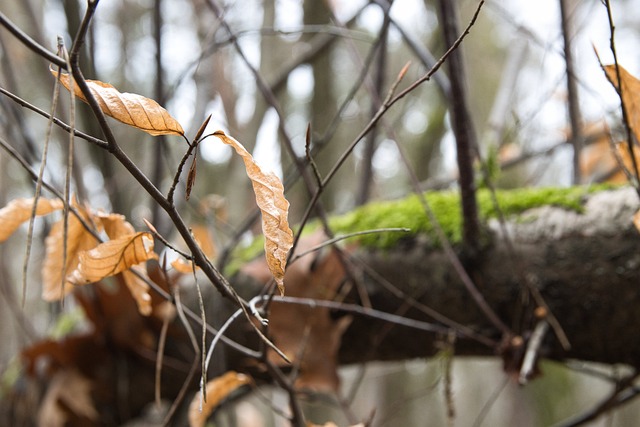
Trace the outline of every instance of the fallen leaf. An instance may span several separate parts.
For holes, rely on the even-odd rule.
[[[251,377],[234,371],[229,371],[221,376],[207,382],[206,386],[206,391],[207,401],[202,403],[202,410],[200,409],[201,401],[201,397],[199,393],[194,397],[190,404],[188,415],[190,427],[201,427],[205,426],[206,420],[211,414],[229,395],[242,386],[252,382]]]
[[[19,227],[22,223],[28,220],[32,214],[34,202],[34,198],[21,198],[13,200],[0,210],[0,243],[9,238]],[[53,199],[39,198],[36,210],[36,216],[46,215],[52,212],[63,208],[63,202],[58,199]]]
[[[179,123],[162,107],[155,101],[137,94],[127,93],[121,93],[112,85],[96,80],[85,80],[93,96],[98,103],[103,113],[123,123],[137,128],[155,136],[165,134],[184,135],[184,131]],[[70,76],[66,73],[60,73],[60,82],[68,91],[70,87]],[[73,84],[75,95],[83,101],[88,102],[77,84]],[[57,77],[57,71],[50,69],[51,73]]]
[[[329,308],[285,303],[274,301],[270,304],[269,315],[269,333],[274,343],[299,369],[295,384],[295,388],[331,393],[337,392],[339,388],[338,361],[338,353],[343,335],[352,320],[352,316],[346,315],[336,319]],[[286,274],[287,296],[320,300],[333,300],[345,281],[345,270],[336,251],[328,249],[318,252],[306,252],[329,238],[321,230],[301,238],[296,248],[296,254],[306,253],[288,268]],[[242,273],[255,278],[259,283],[267,283],[270,279],[270,273],[264,259],[257,259],[242,266]],[[271,362],[280,366],[286,365],[283,359],[273,351],[269,349],[267,356]]]
[[[139,232],[102,243],[90,250],[84,251],[79,254],[78,267],[66,278],[70,283],[78,285],[96,282],[106,277],[112,276],[129,269],[135,265],[150,259],[157,259],[157,255],[153,250],[153,239],[151,233],[145,232]]]
[[[90,380],[75,370],[71,369],[59,371],[52,379],[51,383],[43,400],[38,411],[38,425],[46,427],[62,427],[68,424],[71,416],[75,419],[79,418],[94,422],[98,422],[98,413],[92,401],[91,394],[92,385]]]
[[[213,133],[224,143],[232,146],[243,159],[247,174],[251,180],[256,198],[256,202],[262,214],[262,228],[265,239],[265,255],[269,269],[275,280],[281,295],[284,295],[284,275],[288,254],[293,244],[293,233],[288,224],[288,213],[289,203],[284,196],[283,184],[275,174],[263,172],[250,154],[239,142],[220,131]]]
[[[63,270],[64,226],[63,220],[56,222],[45,240],[45,257],[42,270],[43,289],[42,294],[43,300],[52,301],[61,299],[73,289],[73,283],[65,281],[64,289],[61,285],[62,275],[66,277],[67,273],[72,271],[78,266],[78,253],[94,248],[99,242],[83,225],[74,214],[68,216],[68,225],[66,259],[65,265]],[[80,216],[86,223],[91,223],[89,212],[83,207],[74,202],[73,205]]]

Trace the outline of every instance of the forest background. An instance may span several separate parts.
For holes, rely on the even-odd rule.
[[[451,89],[460,79],[469,129],[477,142],[472,177],[473,186],[496,189],[623,183],[629,178],[619,170],[619,159],[611,145],[625,137],[619,97],[598,62],[613,64],[611,10],[600,1],[489,2],[455,1],[457,29],[453,40],[443,32],[442,2],[417,0],[304,2],[294,0],[236,2],[155,0],[99,2],[78,57],[85,77],[156,100],[183,126],[185,135],[195,135],[208,115],[207,133],[221,130],[239,140],[261,166],[283,180],[290,205],[289,222],[294,228],[306,219],[313,194],[297,177],[296,163],[312,157],[314,164],[304,166],[312,178],[331,176],[318,199],[322,205],[311,216],[346,213],[373,200],[396,200],[419,190],[458,190],[459,164]],[[319,424],[332,421],[350,425],[367,420],[374,406],[373,425],[412,424],[427,411],[434,417],[433,424],[485,425],[549,425],[591,407],[598,416],[607,409],[597,405],[626,374],[627,366],[582,367],[548,364],[544,375],[522,388],[503,371],[499,360],[450,358],[445,347],[434,359],[356,365],[342,370],[342,396],[308,402],[308,419]],[[48,121],[28,110],[16,97],[49,112],[56,80],[43,57],[27,49],[14,33],[0,31],[2,106],[1,135],[5,151],[0,157],[2,207],[16,199],[33,197],[35,185],[26,165],[37,171],[42,166],[44,141],[50,139],[42,180],[62,190],[67,162],[68,132],[48,129]],[[202,247],[228,277],[247,260],[232,249],[248,245],[260,232],[253,191],[243,163],[231,148],[211,138],[198,145],[197,175],[186,190],[187,167],[177,188],[177,205]],[[91,328],[77,302],[47,304],[41,300],[41,268],[47,235],[55,220],[36,221],[30,245],[26,224],[0,247],[0,288],[2,292],[0,367],[6,384],[15,384],[17,353],[46,336],[57,338]],[[110,151],[76,140],[71,181],[73,192],[93,210],[123,214],[136,230],[149,230],[143,219],[153,224],[157,249],[167,264],[180,256],[157,240],[162,235],[182,249],[171,217],[116,164]],[[0,11],[5,30],[13,24],[54,54],[62,44],[71,50],[88,6],[83,2],[41,2],[31,1],[5,3]],[[153,136],[111,121],[112,134],[139,169],[161,190],[166,192],[188,147],[178,136]],[[640,75],[637,47],[638,0],[625,0],[614,4],[616,58],[631,74]],[[284,417],[258,397],[251,396],[216,419],[224,425],[281,425]],[[56,115],[85,133],[100,138],[104,132],[88,107],[79,103],[73,118],[67,93],[62,90]],[[601,422],[632,426],[639,408],[630,404]],[[442,56],[466,27],[470,30],[457,49],[464,68],[448,69],[451,54]],[[287,393],[272,389],[265,391],[281,407],[292,405]],[[324,374],[306,385],[332,389],[333,379]],[[411,87],[444,57],[443,65],[427,82]],[[389,97],[408,89],[407,94],[377,117]],[[561,390],[560,398],[544,397],[549,389]],[[227,319],[209,317],[218,329]],[[240,414],[254,414],[254,421],[242,421]],[[44,416],[58,410],[42,405]]]

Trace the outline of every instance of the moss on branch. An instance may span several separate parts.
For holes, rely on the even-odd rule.
[[[435,246],[439,246],[433,225],[429,220],[418,197],[414,195],[401,199],[389,201],[373,202],[345,214],[333,216],[329,220],[330,227],[337,236],[360,231],[384,228],[407,228],[411,230],[408,234],[395,232],[368,234],[347,239],[363,246],[384,249],[393,247],[401,239],[420,234],[428,236]],[[531,209],[547,205],[555,206],[581,213],[586,195],[612,188],[609,184],[596,186],[559,188],[552,187],[540,188],[526,188],[496,191],[497,206],[505,217],[516,215]],[[453,191],[425,192],[426,200],[449,241],[455,245],[461,241],[461,217],[459,192]],[[263,248],[263,236],[259,236],[249,245],[238,249],[235,253],[234,260],[227,268],[227,273],[231,274],[239,268],[241,264],[259,255]],[[498,211],[489,190],[481,189],[477,193],[481,223],[498,216]],[[310,223],[305,232],[317,229],[318,223]]]
[[[418,197],[414,195],[400,200],[381,202],[375,202],[343,215],[332,217],[329,222],[335,234],[344,234],[362,230],[383,228],[402,227],[409,228],[412,234],[425,234],[437,243],[434,226],[426,215]],[[584,196],[610,187],[597,186],[593,187],[547,188],[527,188],[512,190],[500,190],[496,192],[497,207],[487,189],[479,190],[477,194],[481,223],[498,216],[498,208],[507,217],[518,214],[533,208],[550,205],[578,212],[582,212]],[[455,244],[461,241],[461,216],[459,194],[455,191],[425,193],[426,200],[449,241]],[[393,247],[399,240],[406,237],[406,233],[376,233],[351,238],[364,246],[375,247],[383,249]]]

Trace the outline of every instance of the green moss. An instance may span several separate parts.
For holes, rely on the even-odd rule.
[[[366,247],[389,248],[408,235],[425,234],[436,244],[437,240],[433,225],[429,220],[418,197],[413,195],[399,200],[380,202],[373,202],[343,215],[334,216],[329,219],[329,225],[337,236],[359,231],[386,228],[409,228],[411,233],[389,232],[370,234],[349,238]],[[578,212],[583,211],[583,200],[585,195],[611,188],[610,184],[600,186],[560,188],[526,188],[511,190],[500,190],[495,193],[501,213],[507,217],[519,214],[529,209],[546,205],[551,205]],[[461,240],[462,221],[459,194],[456,190],[425,193],[427,201],[449,241],[455,244]],[[236,271],[241,264],[261,253],[263,246],[263,240],[261,236],[253,241],[251,245],[237,250],[227,271]],[[479,212],[482,222],[498,216],[489,190],[481,189],[477,193]],[[304,231],[309,232],[317,228],[317,224],[309,224]]]
[[[411,234],[425,234],[436,241],[433,225],[428,219],[418,197],[414,195],[402,200],[372,203],[347,214],[331,218],[330,225],[336,234],[344,234],[360,230],[396,227],[403,227],[411,229]],[[512,190],[500,190],[495,193],[500,211],[507,217],[521,213],[529,209],[546,205],[558,206],[565,209],[581,212],[583,208],[583,199],[586,194],[610,188],[610,186],[595,186],[591,187],[547,188],[528,188]],[[461,240],[461,211],[458,191],[425,193],[427,201],[449,241],[456,243]],[[354,237],[361,245],[382,248],[391,247],[407,234],[401,233],[381,233]],[[489,190],[483,188],[477,192],[479,212],[482,221],[499,216]]]

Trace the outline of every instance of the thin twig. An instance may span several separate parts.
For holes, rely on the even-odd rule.
[[[630,113],[627,108],[626,104],[624,100],[623,83],[620,70],[615,42],[615,26],[613,20],[613,14],[610,2],[610,0],[604,0],[604,4],[606,8],[610,31],[610,48],[613,55],[618,85],[614,85],[621,101],[621,108],[627,139],[627,145],[632,162],[635,178],[634,186],[639,198],[640,196],[640,173],[637,160],[635,155],[633,134],[630,119]]]
[[[71,194],[71,181],[73,168],[74,148],[74,143],[75,139],[74,134],[76,116],[76,112],[74,83],[73,79],[70,79],[69,88],[69,98],[70,102],[69,111],[69,121],[71,130],[68,134],[69,142],[68,146],[67,167],[65,177],[64,192],[63,215],[63,249],[62,260],[63,272],[60,287],[61,295],[64,295],[64,287],[66,279],[66,270],[68,254],[69,212]],[[59,48],[69,70],[71,67],[68,51],[64,45],[62,38],[59,38]],[[61,72],[59,69],[57,79],[60,80]],[[64,303],[64,299],[61,301]]]
[[[44,111],[23,99],[1,87],[0,88],[0,92],[13,100],[20,105],[33,111],[47,119],[50,120],[59,127],[67,132],[71,132],[76,136],[101,148],[106,149],[108,145],[106,141],[92,136],[73,128],[59,119]]]
[[[597,419],[606,413],[623,405],[640,395],[640,388],[633,385],[634,381],[638,378],[638,373],[633,373],[620,381],[617,385],[616,389],[609,396],[593,407],[582,414],[571,418],[555,425],[555,427],[575,427],[580,426]]]
[[[66,69],[66,64],[63,58],[61,58],[45,48],[24,32],[12,22],[0,11],[0,25],[4,26],[8,30],[20,41],[27,47],[43,58],[61,68]]]
[[[41,161],[37,178],[36,185],[31,214],[29,220],[26,249],[22,272],[23,272],[22,289],[22,308],[24,309],[26,299],[27,281],[27,276],[34,230],[34,225],[41,193],[43,178],[48,156],[48,152],[53,126],[52,120],[50,118],[47,125],[42,152]],[[60,72],[58,68],[58,75],[54,87],[52,98],[51,112],[50,117],[53,117],[59,101],[59,90],[60,86],[59,82]],[[66,277],[66,262],[63,262],[61,269],[61,295],[64,295],[63,289]],[[64,239],[63,247],[66,255],[66,235]],[[66,196],[63,200],[66,201]]]
[[[292,258],[289,263],[290,264],[294,262],[300,258],[310,253],[314,252],[343,240],[359,236],[373,234],[393,232],[402,232],[404,233],[411,232],[411,229],[407,228],[399,227],[401,228],[385,228],[377,229],[365,230],[349,233],[342,235],[336,236],[310,248],[302,252],[296,254]]]

